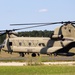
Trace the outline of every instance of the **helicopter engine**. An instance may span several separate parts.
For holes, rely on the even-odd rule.
[[[59,35],[53,34],[53,36],[52,34],[50,38],[54,40],[55,38],[55,40],[58,39],[62,39],[63,37],[63,35]]]

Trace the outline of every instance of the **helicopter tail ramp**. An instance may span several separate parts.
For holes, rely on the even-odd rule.
[[[72,42],[68,44],[63,47],[52,47],[47,50],[47,53],[50,54],[56,54],[54,55],[63,54],[68,54],[66,55],[70,54],[69,50],[72,48],[75,48],[75,42]],[[74,55],[75,53],[70,53]]]

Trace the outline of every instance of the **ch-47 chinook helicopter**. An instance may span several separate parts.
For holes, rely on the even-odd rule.
[[[14,25],[34,25],[36,26],[31,26],[24,28],[15,29],[11,30],[1,30],[0,32],[2,32],[0,35],[1,36],[5,34],[6,34],[6,38],[1,46],[0,45],[1,50],[5,51],[6,52],[12,53],[13,52],[19,53],[21,57],[24,57],[26,53],[31,53],[32,58],[33,57],[36,57],[36,55],[45,54],[50,55],[54,54],[55,56],[58,55],[74,55],[74,53],[70,53],[69,51],[70,49],[75,47],[75,32],[74,34],[75,30],[75,26],[72,24],[75,24],[75,21],[65,21],[67,22],[62,22],[46,23],[39,23],[23,24],[11,24]],[[12,32],[18,30],[31,28],[45,26],[52,25],[54,24],[63,24],[63,25],[55,29],[53,34],[51,35],[49,36],[51,37],[18,37]]]

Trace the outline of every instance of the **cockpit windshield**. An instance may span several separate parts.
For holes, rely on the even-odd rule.
[[[4,40],[3,44],[5,44],[6,40]]]

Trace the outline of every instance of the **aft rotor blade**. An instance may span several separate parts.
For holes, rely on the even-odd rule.
[[[12,26],[23,25],[44,25],[51,24],[49,25],[54,24],[60,24],[58,23],[62,24],[61,23],[63,24],[63,22],[56,22],[52,23],[32,23],[20,24],[9,24]]]
[[[38,27],[47,26],[54,24],[59,24],[68,23],[72,23],[69,21],[62,22],[64,21],[60,22],[56,22],[52,23],[45,23],[41,25],[30,26],[28,27],[15,29],[11,30],[13,31],[25,29],[34,28]],[[39,24],[40,24],[40,23],[39,22]]]
[[[59,22],[47,23],[29,23],[17,24],[9,24],[12,26],[23,25],[41,25],[52,24],[59,24],[70,23],[75,23],[75,21],[63,21],[65,22],[61,21],[63,22]]]

